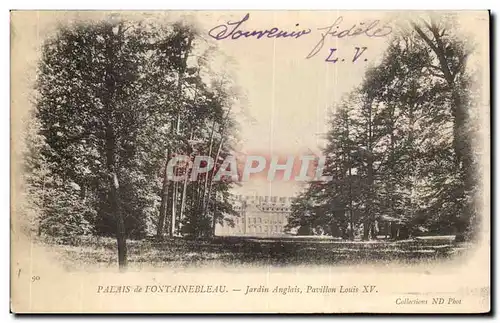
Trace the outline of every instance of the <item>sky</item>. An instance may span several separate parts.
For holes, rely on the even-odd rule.
[[[342,15],[341,29],[350,29],[353,25],[386,17],[383,13],[317,12],[285,12],[276,13],[270,12],[250,12],[249,19],[240,25],[238,29],[244,31],[263,30],[275,27],[288,31],[310,29],[311,33],[297,38],[264,38],[258,39],[254,37],[233,39],[213,40],[224,54],[231,58],[231,66],[236,82],[243,92],[245,99],[245,114],[241,113],[237,116],[241,128],[242,152],[249,154],[257,154],[286,156],[290,155],[299,156],[313,152],[318,154],[324,143],[323,136],[328,130],[327,122],[336,103],[362,81],[366,68],[375,63],[385,49],[389,37],[370,38],[364,35],[343,39],[327,37],[321,50],[313,58],[305,59],[322,37],[319,28],[329,27]],[[240,194],[247,194],[293,196],[303,187],[304,183],[279,181],[269,182],[263,178],[244,183],[234,191]],[[239,21],[245,16],[246,12],[234,12],[230,14],[215,14],[200,19],[204,28],[210,29],[218,25]],[[334,55],[340,59],[335,63],[325,61],[330,53],[330,48],[336,48]],[[367,47],[356,62],[352,62],[357,48]]]

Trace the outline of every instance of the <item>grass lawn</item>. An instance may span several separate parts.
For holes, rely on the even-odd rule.
[[[390,263],[420,263],[453,258],[467,250],[467,245],[463,243],[455,243],[452,236],[419,238],[401,241],[374,240],[365,242],[361,241],[344,241],[328,238],[306,237],[288,237],[274,238],[252,237],[218,237],[208,240],[168,239],[161,242],[150,240],[127,240],[128,259],[130,267],[152,266],[157,267],[224,266],[282,266],[297,265],[301,266],[314,265],[341,265],[375,263],[379,264]],[[109,238],[86,238],[75,246],[49,244],[45,245],[54,250],[67,269],[74,269],[91,266],[106,267],[115,267],[117,262],[116,240]]]

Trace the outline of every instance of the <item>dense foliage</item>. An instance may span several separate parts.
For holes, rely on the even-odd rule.
[[[126,239],[155,235],[160,239],[165,235],[189,234],[196,237],[213,235],[216,223],[231,221],[228,216],[234,213],[228,202],[230,183],[212,183],[213,171],[193,181],[174,182],[169,179],[165,170],[166,162],[175,154],[212,156],[217,161],[229,153],[234,142],[235,124],[231,110],[236,98],[232,84],[222,75],[217,75],[208,68],[214,48],[201,39],[193,27],[180,24],[162,26],[151,24],[117,21],[95,22],[61,27],[55,36],[46,41],[43,47],[37,82],[36,108],[28,142],[26,181],[32,204],[38,211],[37,223],[40,234],[56,237],[68,243],[76,235],[87,234],[117,236],[121,265],[126,265]],[[179,167],[174,172],[184,171]]]
[[[475,213],[473,199],[476,190],[474,158],[471,148],[472,133],[471,122],[471,75],[467,72],[466,63],[469,53],[465,42],[452,36],[446,27],[433,21],[413,25],[410,31],[401,32],[392,39],[380,64],[367,70],[363,82],[337,107],[331,121],[324,153],[328,161],[326,168],[334,180],[330,182],[313,182],[294,203],[289,228],[299,228],[307,234],[326,234],[354,239],[359,236],[366,240],[381,235],[394,238],[406,238],[411,235],[432,234],[456,234],[458,238],[469,237],[475,224]]]

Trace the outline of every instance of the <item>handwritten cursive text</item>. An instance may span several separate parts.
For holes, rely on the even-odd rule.
[[[323,47],[327,36],[341,39],[345,37],[353,37],[357,36],[364,35],[368,37],[384,37],[392,33],[392,27],[385,25],[380,26],[380,20],[374,20],[370,22],[360,22],[359,24],[355,24],[351,27],[347,29],[341,28],[341,24],[343,20],[343,16],[339,16],[332,25],[326,27],[318,28],[318,30],[322,31],[320,40],[306,57],[308,59],[314,57]]]
[[[260,40],[262,37],[273,38],[298,38],[311,32],[310,28],[298,31],[287,31],[281,30],[276,27],[269,28],[261,30],[256,30],[246,31],[241,29],[244,22],[249,21],[250,15],[248,12],[241,20],[233,22],[229,21],[225,24],[219,25],[209,30],[208,35],[217,40],[230,39],[236,40],[241,37],[249,38],[250,37],[254,37]],[[300,25],[298,23],[294,25],[297,27]]]

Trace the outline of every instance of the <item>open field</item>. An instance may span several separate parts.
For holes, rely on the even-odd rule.
[[[375,263],[379,264],[390,263],[414,264],[444,260],[459,255],[467,250],[467,245],[453,242],[453,236],[420,238],[401,241],[376,240],[367,242],[359,241],[343,241],[326,238],[298,237],[274,238],[252,237],[220,237],[210,240],[190,240],[179,238],[159,242],[151,240],[128,241],[128,260],[131,267],[151,266],[156,267],[227,266],[273,266],[342,265]],[[76,246],[67,246],[52,244],[45,245],[54,251],[68,270],[96,266],[101,267],[112,267],[117,265],[116,240],[109,238],[82,239]]]

